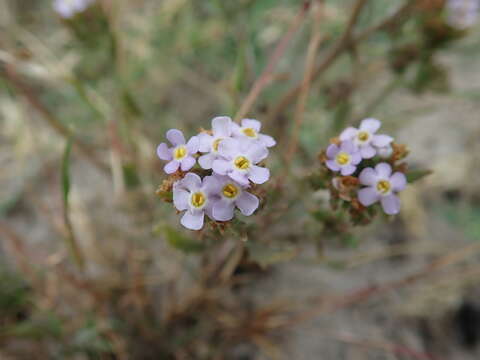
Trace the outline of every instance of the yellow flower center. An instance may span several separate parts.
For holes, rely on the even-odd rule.
[[[243,156],[239,156],[234,160],[234,164],[238,169],[245,170],[249,168],[250,166],[250,162],[247,158]]]
[[[216,139],[213,143],[212,146],[212,147],[214,151],[218,152],[219,145],[222,140],[224,139],[221,138]]]
[[[364,131],[360,131],[357,136],[357,137],[360,141],[364,142],[368,140],[370,136],[369,133]]]
[[[349,154],[344,152],[340,152],[336,157],[336,162],[340,165],[345,165],[349,163],[350,161],[350,156]]]
[[[222,192],[224,196],[231,199],[236,197],[239,191],[237,186],[236,186],[232,184],[228,184],[224,186]]]
[[[244,128],[243,131],[244,134],[249,137],[255,138],[257,135],[256,131],[252,128]]]
[[[179,160],[183,158],[187,155],[187,150],[185,146],[180,146],[174,150],[173,155],[175,160]]]
[[[206,202],[206,198],[204,194],[201,192],[195,192],[191,197],[191,203],[194,207],[198,208],[202,207],[205,203]]]
[[[378,180],[376,187],[378,192],[382,193],[380,194],[385,194],[389,192],[391,188],[391,185],[389,181],[385,180],[380,180],[379,182]]]

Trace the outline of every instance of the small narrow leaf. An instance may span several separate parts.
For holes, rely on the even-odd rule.
[[[421,179],[433,173],[433,171],[431,170],[411,170],[413,171],[409,171],[406,175],[407,181],[408,183],[412,183]]]
[[[62,190],[64,206],[67,208],[68,204],[70,189],[70,157],[72,145],[71,139],[69,139],[66,144],[64,153],[63,155],[61,172]]]

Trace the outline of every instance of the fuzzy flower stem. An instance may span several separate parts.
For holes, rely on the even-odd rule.
[[[288,31],[282,39],[280,40],[270,58],[266,67],[258,79],[257,79],[236,115],[233,121],[237,122],[244,117],[248,113],[263,90],[270,82],[272,79],[274,71],[279,61],[286,50],[288,45],[304,20],[309,7],[307,1],[302,7]]]

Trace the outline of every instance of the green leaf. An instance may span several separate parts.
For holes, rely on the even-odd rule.
[[[274,264],[288,261],[292,259],[297,255],[298,251],[294,247],[288,248],[281,248],[277,246],[271,246],[255,243],[250,241],[246,243],[248,250],[249,256],[251,260],[257,263],[263,268],[267,267]]]
[[[69,139],[66,144],[64,153],[62,161],[61,174],[62,190],[64,206],[67,208],[68,204],[70,189],[70,173],[69,175],[70,169],[70,157],[72,145],[71,139]]]
[[[408,183],[412,183],[417,181],[428,175],[432,174],[434,172],[431,170],[426,170],[422,169],[424,170],[415,170],[409,171],[406,175],[407,181]]]
[[[186,253],[197,253],[203,251],[205,247],[204,244],[194,240],[184,235],[175,229],[167,225],[163,225],[165,226],[160,226],[155,230],[163,232],[169,245],[176,249]]]

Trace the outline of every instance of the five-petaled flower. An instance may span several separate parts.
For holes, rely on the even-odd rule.
[[[347,176],[353,174],[355,171],[357,166],[360,162],[362,158],[358,150],[355,146],[351,141],[343,141],[339,147],[335,144],[330,144],[326,152],[328,159],[326,162],[327,167],[331,170],[336,172],[340,171],[343,176]]]
[[[200,166],[204,169],[211,169],[213,162],[220,157],[218,152],[219,148],[219,144],[225,139],[231,137],[233,129],[232,121],[230,117],[222,116],[220,117],[216,117],[212,119],[212,135],[206,133],[202,133],[198,135],[200,142],[199,151],[206,154],[202,155],[198,160]]]
[[[246,191],[247,189],[227,176],[221,176],[215,175],[213,179],[216,181],[215,188],[215,193],[218,194],[218,200],[213,205],[212,213],[215,220],[220,221],[228,221],[232,219],[234,215],[234,210],[236,206],[244,216],[250,216],[259,207],[259,199],[254,195]]]
[[[362,121],[359,128],[349,127],[342,132],[340,136],[340,141],[352,141],[355,146],[359,148],[361,156],[365,159],[373,158],[376,154],[376,149],[385,147],[393,141],[393,138],[387,135],[375,135],[381,125],[381,123],[378,119],[368,118]]]
[[[186,143],[185,139],[182,132],[176,129],[170,129],[166,134],[167,139],[170,141],[173,147],[169,148],[166,143],[161,143],[157,149],[157,154],[160,159],[170,161],[165,165],[164,170],[167,174],[171,174],[177,171],[180,166],[182,171],[188,171],[195,165],[196,159],[192,156],[197,153],[199,148],[199,140],[197,136],[194,136]]]
[[[260,133],[261,127],[260,121],[253,119],[243,119],[240,125],[232,122],[233,128],[233,136],[241,140],[246,138],[247,139],[256,141],[266,147],[272,147],[276,145],[276,141],[271,136]]]
[[[386,163],[379,163],[373,168],[364,168],[360,174],[359,178],[360,184],[367,186],[358,191],[358,198],[361,204],[365,206],[369,206],[379,201],[380,201],[383,209],[387,214],[392,215],[397,214],[400,210],[400,201],[396,194],[397,193],[405,188],[407,183],[405,175],[399,171],[392,174],[392,169],[390,165]]]
[[[205,177],[203,180],[196,174],[192,173],[187,173],[184,178],[174,183],[173,188],[173,202],[177,210],[185,212],[181,220],[181,224],[187,228],[193,230],[198,230],[202,228],[204,223],[204,217],[205,213],[211,218],[213,219],[212,212],[212,207],[214,203],[217,182],[210,176]]]
[[[222,158],[214,161],[212,168],[214,172],[220,175],[227,175],[234,180],[243,186],[249,185],[249,180],[257,184],[263,184],[269,179],[270,173],[268,168],[261,167],[256,165],[268,156],[268,151],[266,147],[254,141],[250,141],[245,139],[241,141],[234,139],[225,139],[220,143],[218,152]]]

